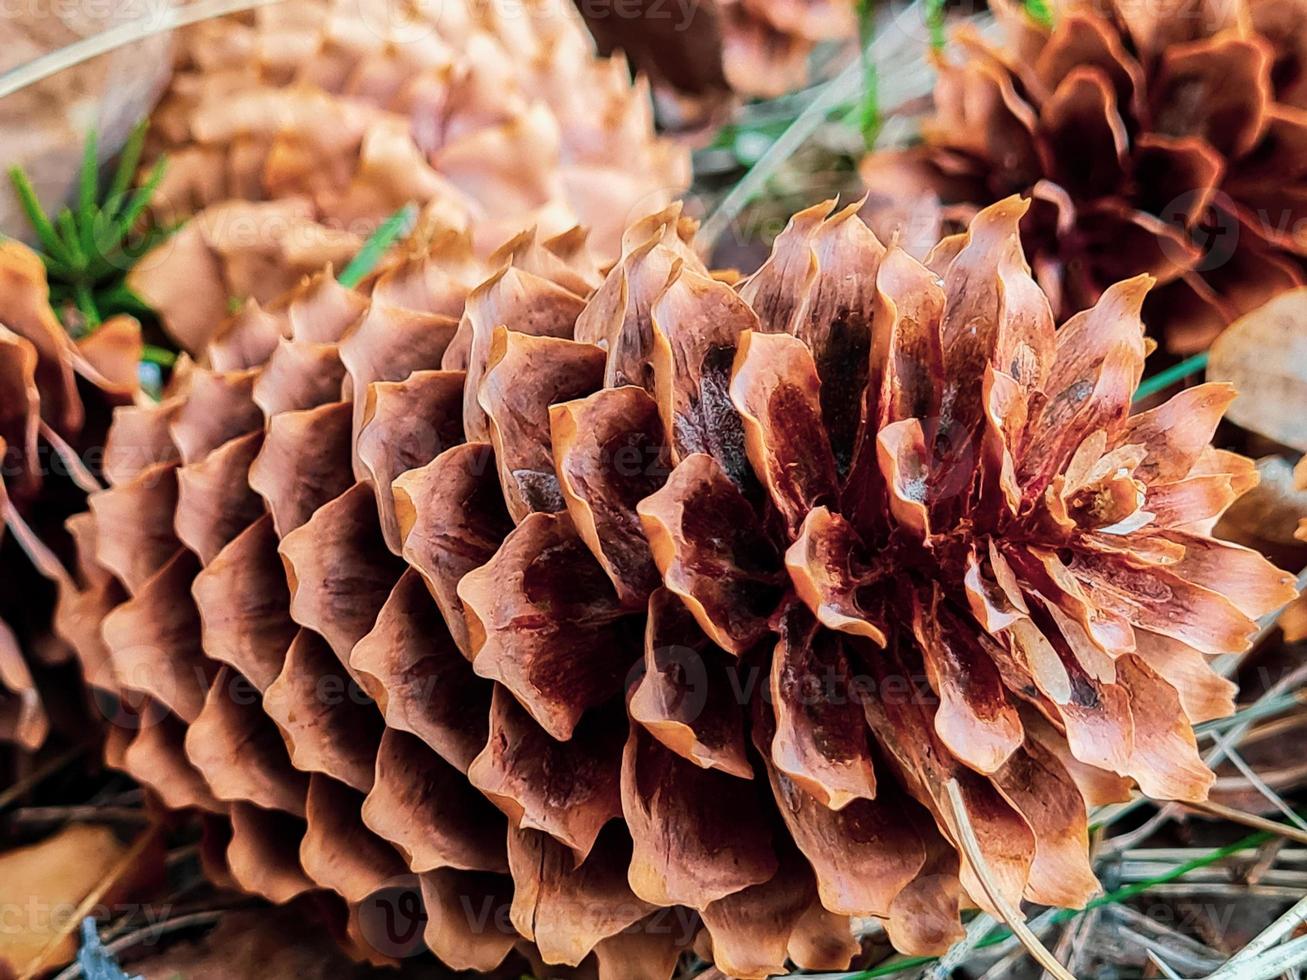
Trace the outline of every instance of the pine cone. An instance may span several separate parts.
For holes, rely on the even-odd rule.
[[[1051,32],[1031,22],[1018,2],[998,0],[990,5],[1008,29],[1008,43],[994,47],[969,30],[959,34],[939,62],[935,116],[924,125],[922,147],[870,156],[861,169],[872,194],[873,226],[885,233],[893,226],[916,221],[911,238],[933,244],[932,228],[1015,192],[1031,196],[1033,204],[1023,224],[1023,240],[1036,274],[1060,320],[1095,303],[1113,282],[1146,272],[1159,280],[1144,309],[1146,323],[1178,354],[1202,350],[1232,320],[1303,280],[1304,169],[1296,149],[1307,134],[1307,90],[1300,68],[1304,38],[1299,7],[1261,0],[1148,4],[1067,2],[1057,6]]]
[[[688,184],[688,152],[655,136],[646,84],[633,85],[622,59],[596,60],[575,11],[561,0],[503,7],[497,0],[457,0],[413,9],[384,0],[290,0],[250,15],[202,23],[183,33],[176,76],[153,121],[155,151],[168,153],[169,165],[153,205],[161,221],[197,216],[135,269],[130,283],[158,311],[183,347],[202,351],[214,326],[245,298],[270,301],[328,262],[341,266],[385,217],[409,202],[425,205],[441,224],[472,232],[481,257],[529,226],[553,236],[581,223],[592,229],[591,244],[601,254],[615,259],[621,232],[633,217],[664,206]]]
[[[28,658],[41,665],[57,665],[70,659],[70,648],[55,637],[52,623],[57,584],[72,584],[62,559],[74,551],[62,528],[65,518],[84,510],[86,493],[101,487],[93,471],[96,461],[83,451],[103,439],[112,405],[130,402],[136,390],[136,367],[141,345],[138,324],[126,317],[112,318],[87,337],[74,344],[51,310],[45,268],[37,255],[15,240],[0,241],[0,478],[0,602],[0,742],[11,741],[32,750],[41,745],[49,731],[49,719]],[[79,610],[67,606],[59,610],[60,617],[76,617]],[[92,614],[92,625],[98,625],[99,614]]]
[[[575,0],[603,51],[623,50],[641,71],[653,80],[664,119],[677,128],[696,128],[712,123],[733,100],[733,96],[773,98],[802,87],[809,80],[808,58],[818,42],[849,39],[855,33],[855,7],[849,0],[698,0],[692,3],[650,0],[633,4],[616,0]]]
[[[1116,284],[1059,330],[1022,254],[1018,229],[1028,205],[1014,197],[986,209],[923,264],[876,239],[851,208],[817,207],[795,216],[765,265],[736,289],[712,277],[686,243],[694,229],[674,207],[634,224],[603,282],[574,261],[577,241],[519,238],[495,255],[460,311],[467,245],[399,261],[365,297],[319,275],[281,302],[234,317],[159,406],[118,410],[105,467],[113,487],[91,497],[93,557],[124,591],[101,631],[121,692],[145,696],[143,724],[116,737],[116,758],[170,803],[230,815],[226,838],[211,841],[235,884],[275,901],[326,888],[351,905],[355,935],[368,939],[371,904],[417,875],[431,949],[452,967],[490,970],[523,941],[547,964],[577,964],[594,952],[601,977],[668,977],[687,942],[733,977],[846,968],[854,952],[850,916],[879,916],[899,950],[938,953],[961,935],[961,901],[992,905],[964,855],[947,788],[957,783],[991,878],[1007,900],[1077,907],[1098,887],[1089,862],[1086,806],[1126,797],[1133,784],[1158,799],[1201,800],[1210,784],[1190,726],[1232,710],[1232,688],[1204,659],[1248,647],[1258,616],[1292,599],[1291,580],[1255,553],[1211,538],[1211,523],[1251,483],[1252,463],[1208,444],[1232,390],[1205,384],[1132,418],[1131,397],[1143,370],[1146,275]]]
[[[855,5],[846,0],[726,0],[719,5],[723,22],[723,60],[726,77],[737,92],[749,97],[772,98],[801,87],[808,82],[808,59],[818,42],[849,39],[855,32]]]

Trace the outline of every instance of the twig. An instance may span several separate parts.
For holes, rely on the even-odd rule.
[[[197,0],[183,6],[170,6],[160,13],[151,13],[80,40],[19,65],[0,75],[0,99],[85,61],[143,39],[194,23],[277,3],[282,0]]]
[[[1138,911],[1128,905],[1115,905],[1103,910],[1104,915],[1113,922],[1121,939],[1149,948],[1164,943],[1169,962],[1177,968],[1182,968],[1193,974],[1204,974],[1220,966],[1225,960],[1224,955],[1185,934]]]
[[[1002,980],[1020,963],[1027,959],[1026,949],[1013,936],[1008,935],[1000,942],[994,944],[991,951],[1002,957],[986,971],[980,980]],[[1061,910],[1049,909],[1042,913],[1031,922],[1031,928],[1038,936],[1058,923]]]
[[[963,850],[990,901],[1012,931],[1038,963],[1056,980],[1076,980],[1032,932],[1021,913],[1009,904],[999,888],[995,886],[966,810],[959,785],[955,779],[950,779],[946,785],[946,791]]]
[[[1307,898],[1303,898],[1237,953],[1223,966],[1210,975],[1209,980],[1234,980],[1239,975],[1239,969],[1242,964],[1266,951],[1296,929],[1307,917]]]
[[[1290,839],[1302,843],[1307,843],[1307,831],[1256,815],[1247,813],[1227,806],[1209,801],[1203,802],[1187,802],[1183,804],[1186,808],[1197,810],[1219,818]]]
[[[225,914],[233,910],[232,908],[222,908],[191,913],[143,927],[126,934],[105,945],[105,950],[116,957],[141,943],[169,933],[193,927],[214,924]],[[73,963],[53,978],[53,980],[76,980],[84,976],[80,964]]]
[[[1190,900],[1201,897],[1207,897],[1237,901],[1246,901],[1250,898],[1292,902],[1302,897],[1304,889],[1302,884],[1287,886],[1262,885],[1251,887],[1245,884],[1233,884],[1229,882],[1191,882],[1187,880],[1183,883],[1159,885],[1149,889],[1150,896],[1179,900]]]
[[[42,781],[79,756],[85,749],[85,745],[77,745],[39,766],[0,794],[0,812],[5,809]]]
[[[1307,936],[1303,936],[1275,948],[1271,948],[1254,957],[1240,963],[1235,971],[1225,975],[1238,980],[1266,980],[1291,971],[1307,961]]]
[[[1175,815],[1176,809],[1173,804],[1165,803],[1160,805],[1158,811],[1136,829],[1105,839],[1099,857],[1109,858],[1133,848],[1139,843],[1150,838]],[[1103,819],[1101,824],[1110,824],[1112,819]]]
[[[1166,963],[1154,949],[1148,948],[1146,951],[1146,956],[1149,962],[1153,964],[1169,980],[1183,980],[1183,978],[1171,967]]]
[[[1307,701],[1307,691],[1300,689],[1287,694],[1264,695],[1251,704],[1239,709],[1231,716],[1199,724],[1194,727],[1195,734],[1201,737],[1213,737],[1217,734],[1246,725],[1250,726],[1255,723],[1296,708],[1302,707]]]
[[[1228,738],[1216,734],[1215,739],[1218,745],[1225,753],[1227,758],[1252,786],[1283,815],[1300,830],[1307,832],[1307,822],[1295,812],[1279,794],[1275,792],[1249,764],[1244,760],[1235,747],[1228,742]]]
[[[922,980],[946,980],[956,968],[960,966],[985,938],[989,935],[996,923],[992,917],[985,913],[979,913],[967,926],[965,936],[951,947],[937,963],[927,968],[922,974]]]
[[[140,823],[149,819],[145,810],[139,807],[111,806],[84,804],[85,805],[23,807],[14,809],[8,819],[15,823],[31,825],[84,821],[88,820],[105,823],[120,822]]]

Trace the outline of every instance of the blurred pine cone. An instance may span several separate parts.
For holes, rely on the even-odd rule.
[[[1018,229],[1027,205],[1013,197],[986,209],[924,264],[874,238],[853,209],[813,208],[794,217],[766,264],[736,289],[712,277],[686,244],[694,229],[675,206],[631,226],[619,261],[601,281],[569,236],[544,242],[523,234],[479,267],[465,238],[397,259],[365,296],[318,275],[280,302],[232,318],[158,406],[118,410],[105,466],[113,487],[92,497],[85,555],[126,598],[79,644],[114,667],[102,681],[137,700],[134,728],[118,728],[114,757],[173,806],[198,806],[231,819],[209,843],[233,883],[275,901],[326,888],[350,904],[355,938],[379,951],[376,902],[414,879],[426,906],[425,942],[451,967],[490,970],[522,942],[547,964],[577,964],[594,953],[601,977],[668,977],[687,943],[733,977],[846,968],[855,952],[850,916],[878,916],[901,951],[938,953],[960,936],[959,903],[991,904],[958,844],[957,784],[992,880],[1006,899],[1077,907],[1098,887],[1088,859],[1087,805],[1125,798],[1133,785],[1159,799],[1201,800],[1210,782],[1190,726],[1232,710],[1232,689],[1204,659],[1248,647],[1257,616],[1292,599],[1291,580],[1255,553],[1209,537],[1215,517],[1250,484],[1251,462],[1208,445],[1232,390],[1205,384],[1131,418],[1131,397],[1143,369],[1145,276],[1116,284],[1060,330],[1023,257]]]
[[[290,0],[244,16],[200,23],[181,34],[177,69],[170,90],[153,117],[154,152],[169,154],[168,170],[152,206],[162,221],[194,216],[178,235],[136,266],[130,283],[162,316],[171,333],[190,351],[201,351],[214,325],[246,298],[269,301],[330,261],[341,266],[386,217],[407,203],[422,204],[440,225],[470,232],[482,257],[519,231],[536,226],[546,237],[585,224],[596,252],[615,259],[621,232],[635,217],[664,206],[688,185],[689,152],[654,135],[647,84],[632,84],[623,59],[598,59],[574,9],[563,0],[449,0],[428,5],[395,4],[389,0]]]
[[[78,342],[72,341],[50,307],[46,271],[39,257],[18,241],[0,241],[0,473],[0,641],[0,742],[14,742],[31,750],[41,745],[49,731],[49,719],[33,670],[69,661],[71,649],[56,637],[52,622],[57,584],[73,585],[64,564],[74,551],[62,524],[69,516],[84,510],[86,493],[99,489],[97,460],[87,449],[102,443],[112,406],[130,403],[136,391],[136,373],[141,345],[139,327],[131,318],[115,317]],[[70,606],[60,610],[61,616],[76,617],[80,611]],[[97,625],[101,613],[93,611],[90,622]]]
[[[923,128],[924,145],[902,152],[874,154],[862,163],[874,228],[910,225],[909,239],[930,243],[938,222],[963,221],[976,209],[1015,192],[1034,200],[1023,225],[1023,239],[1036,275],[1060,319],[1092,305],[1112,282],[1144,272],[1159,280],[1145,307],[1145,322],[1177,354],[1202,350],[1233,319],[1304,280],[1302,258],[1307,252],[1303,142],[1307,137],[1307,79],[1303,75],[1304,29],[1301,7],[1267,0],[1171,0],[1143,5],[1116,1],[1056,3],[1051,31],[1033,22],[1015,0],[994,0],[992,8],[1007,30],[1007,44],[992,46],[973,31],[960,31],[940,59],[935,116]]]
[[[735,95],[771,99],[802,87],[808,82],[810,54],[819,42],[851,39],[855,34],[855,6],[852,0],[641,0],[575,0],[603,51],[624,51],[641,71],[652,79],[660,104],[660,118],[675,128],[694,128],[712,123],[733,101]]]

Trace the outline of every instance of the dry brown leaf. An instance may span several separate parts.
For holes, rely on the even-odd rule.
[[[1211,349],[1208,370],[1208,379],[1232,382],[1240,394],[1227,412],[1227,417],[1239,425],[1301,451],[1307,451],[1307,286],[1283,294],[1237,320],[1216,340]]]
[[[27,971],[60,932],[67,934],[56,952],[45,958],[47,963],[65,962],[76,953],[75,932],[65,925],[80,901],[99,885],[128,850],[107,826],[75,823],[42,842],[0,854],[0,892],[4,899],[5,918],[0,933],[0,975],[6,966],[19,976]]]
[[[1303,545],[1294,537],[1301,519],[1307,512],[1307,490],[1296,487],[1293,465],[1281,456],[1268,456],[1258,461],[1256,468],[1259,478],[1259,484],[1234,503],[1223,517],[1217,528],[1218,536],[1262,551],[1285,567],[1300,567]]]

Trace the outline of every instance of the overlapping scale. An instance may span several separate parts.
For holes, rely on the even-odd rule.
[[[139,727],[115,737],[115,757],[169,802],[228,814],[225,875],[275,902],[317,888],[349,904],[359,935],[374,905],[405,889],[425,903],[427,945],[452,967],[491,970],[514,949],[555,967],[595,960],[601,977],[666,977],[691,945],[734,976],[848,968],[852,917],[878,916],[903,952],[937,953],[961,936],[961,904],[992,906],[981,875],[1007,900],[1076,907],[1094,895],[1085,807],[1139,789],[1160,799],[1201,800],[1212,780],[1196,754],[1192,725],[1230,710],[1229,690],[1204,661],[1246,647],[1257,617],[1292,598],[1291,580],[1254,554],[1210,537],[1212,519],[1248,485],[1245,461],[1207,445],[1229,393],[1208,385],[1134,417],[1129,402],[1142,371],[1144,278],[1124,282],[1059,330],[1020,250],[1026,202],[1011,198],[987,210],[924,265],[875,239],[852,211],[821,206],[796,216],[762,270],[735,289],[711,278],[684,244],[691,230],[674,206],[632,226],[620,259],[600,282],[573,237],[515,239],[456,311],[439,265],[448,243],[402,256],[372,290],[350,295],[321,275],[273,304],[236,313],[156,407],[119,410],[112,480],[76,527],[94,585],[68,599],[104,609],[105,688],[135,703]],[[291,361],[276,353],[308,343],[342,364],[335,391],[311,384],[319,357]],[[983,868],[960,851],[960,819],[977,833]],[[144,502],[175,521],[123,520]],[[204,481],[246,467],[246,487]],[[208,485],[222,506],[187,506]]]
[[[74,342],[51,310],[45,267],[37,255],[16,240],[0,240],[0,576],[5,584],[0,600],[0,741],[34,751],[50,733],[50,719],[40,686],[50,672],[80,655],[85,671],[99,670],[104,658],[97,631],[101,615],[118,600],[112,584],[92,566],[75,561],[74,537],[94,534],[84,515],[66,530],[63,521],[85,508],[86,494],[99,488],[100,455],[92,450],[103,438],[112,407],[131,403],[137,391],[136,364],[141,348],[139,324],[127,317],[114,317],[80,340]],[[86,596],[78,603],[58,602],[56,588],[76,578],[85,584]],[[78,640],[64,640],[59,634],[76,635]]]

